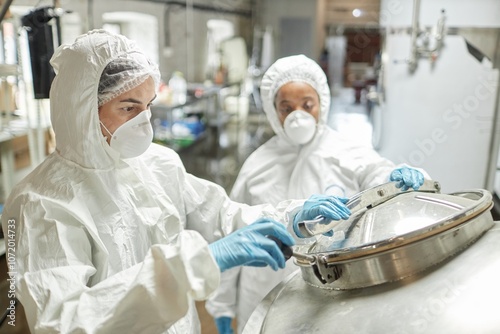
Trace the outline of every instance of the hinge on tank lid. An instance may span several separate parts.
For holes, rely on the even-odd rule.
[[[324,284],[331,283],[339,279],[342,275],[342,270],[340,266],[334,265],[329,266],[326,262],[322,261],[317,261],[313,266],[313,271],[317,278]]]
[[[315,275],[322,284],[326,284],[327,282],[322,276],[319,271],[317,263],[312,266],[313,271]]]

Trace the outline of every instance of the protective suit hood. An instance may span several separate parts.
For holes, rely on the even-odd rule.
[[[303,82],[309,84],[317,91],[320,102],[320,114],[318,122],[318,129],[317,133],[321,133],[326,125],[330,106],[331,95],[327,81],[326,76],[320,66],[313,60],[303,55],[296,55],[288,57],[282,58],[278,60],[267,70],[262,79],[260,89],[264,110],[272,128],[279,138],[288,142],[286,135],[280,122],[275,108],[274,101],[276,94],[281,87],[290,82]]]
[[[56,150],[63,157],[85,168],[98,169],[109,169],[118,163],[119,157],[108,145],[99,125],[98,106],[98,87],[101,74],[108,63],[117,58],[134,58],[141,53],[136,44],[125,37],[102,30],[94,30],[77,38],[72,45],[61,45],[55,52],[50,62],[54,68],[56,75],[53,81],[50,92],[51,108],[51,119],[56,137]],[[155,64],[151,73],[157,88],[160,76]]]

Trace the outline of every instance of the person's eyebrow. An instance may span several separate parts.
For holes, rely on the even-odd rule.
[[[314,96],[310,95],[306,95],[302,97],[301,96],[300,101],[310,100],[313,100],[314,98]],[[293,101],[292,100],[284,99],[279,102],[279,104],[286,103],[293,103]]]
[[[306,95],[301,99],[304,100],[309,100],[314,99],[314,96],[312,95]]]
[[[128,102],[137,104],[141,104],[142,102],[136,99],[132,98],[126,98],[128,99],[120,100],[120,102]],[[156,95],[149,101],[151,102],[156,99],[157,95]]]
[[[141,104],[142,102],[138,100],[132,98],[128,98],[128,99],[121,100],[120,102],[130,102],[132,103]]]

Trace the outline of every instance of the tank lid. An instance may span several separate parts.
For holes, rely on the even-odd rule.
[[[335,233],[330,237],[320,235],[313,244],[296,246],[294,254],[297,264],[304,267],[311,266],[316,277],[324,284],[334,282],[341,276],[340,270],[355,270],[350,274],[351,282],[354,275],[371,276],[375,265],[377,272],[391,271],[387,277],[378,277],[372,282],[376,284],[389,280],[396,280],[411,275],[443,260],[464,248],[488,229],[493,221],[490,215],[479,228],[465,230],[463,239],[452,237],[456,230],[468,222],[488,211],[492,205],[492,197],[488,191],[479,189],[448,194],[441,194],[439,184],[434,181],[426,181],[421,191],[401,191],[395,187],[395,183],[389,183],[369,189],[353,197],[349,202],[352,214],[348,220],[337,222],[333,229]],[[420,257],[424,251],[432,249],[425,260]],[[398,261],[404,262],[404,266],[394,267]],[[369,271],[365,273],[363,268]]]

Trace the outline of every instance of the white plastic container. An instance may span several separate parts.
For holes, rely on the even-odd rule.
[[[187,95],[187,83],[181,71],[175,71],[172,75],[168,83],[169,87],[171,91],[171,105],[181,105],[186,103]]]

